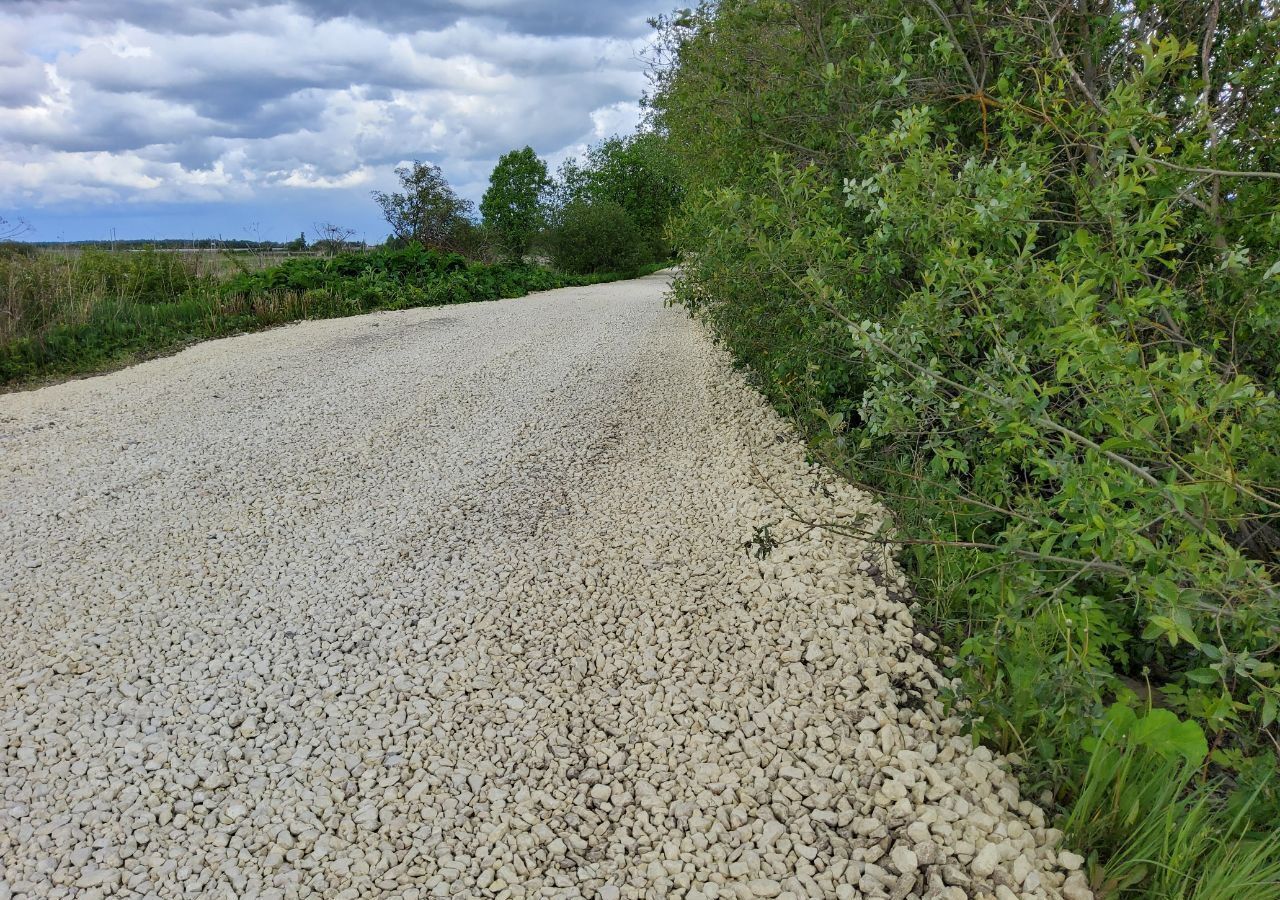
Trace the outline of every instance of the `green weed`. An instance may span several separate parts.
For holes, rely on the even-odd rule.
[[[518,297],[534,291],[613,280],[638,274],[641,270],[573,277],[530,265],[490,265],[473,262],[460,255],[409,247],[323,257],[298,257],[262,269],[242,264],[212,268],[207,258],[155,251],[113,253],[101,250],[17,252],[0,252],[0,384],[20,384],[47,377],[94,372],[137,358],[171,352],[195,341],[273,326],[296,319],[341,317],[370,311]]]
[[[1201,773],[1209,750],[1202,731],[1192,722],[1181,722],[1167,710],[1153,709],[1140,718],[1126,707],[1112,707],[1105,716],[1101,734],[1090,741],[1091,751],[1082,787],[1062,825],[1070,843],[1078,846],[1110,849],[1104,857],[1094,852],[1087,867],[1097,896],[1151,900],[1277,900],[1280,896],[1280,839],[1256,788],[1238,787],[1234,803],[1229,801],[1227,783],[1222,779],[1204,780]]]

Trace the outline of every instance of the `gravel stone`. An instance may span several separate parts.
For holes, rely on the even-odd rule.
[[[692,320],[663,303],[667,275],[509,300],[310,322],[204,344],[115,373],[0,398],[0,614],[0,897],[512,898],[997,897],[1087,899],[1089,886],[1036,805],[1022,798],[1006,761],[971,743],[939,699],[948,685],[913,626],[909,584],[885,547],[806,523],[841,521],[873,533],[888,521],[877,501],[806,461],[805,447]]]
[[[1065,870],[1072,871],[1080,869],[1084,862],[1084,857],[1066,850],[1063,850],[1058,853],[1058,863]]]

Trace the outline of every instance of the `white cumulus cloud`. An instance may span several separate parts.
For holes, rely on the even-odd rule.
[[[497,155],[528,143],[554,164],[597,139],[632,129],[639,116],[638,100],[645,86],[642,54],[649,35],[644,20],[666,6],[642,2],[582,4],[549,0],[451,0],[422,4],[373,0],[359,6],[333,0],[309,0],[272,4],[235,0],[211,0],[198,4],[151,0],[14,0],[0,7],[0,214],[33,221],[79,210],[90,218],[167,204],[198,204],[216,221],[219,202],[242,212],[257,201],[269,209],[314,211],[317,197],[350,206],[350,214],[369,226],[368,190],[389,186],[396,162],[413,157],[439,163],[459,191],[477,199]]]

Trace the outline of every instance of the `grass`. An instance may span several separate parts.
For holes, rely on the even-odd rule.
[[[1259,790],[1233,790],[1222,778],[1206,779],[1203,775],[1208,748],[1198,727],[1157,708],[1138,718],[1128,709],[1113,708],[1107,728],[1093,746],[1081,790],[1061,824],[1071,846],[1095,848],[1087,867],[1096,897],[1141,900],[1280,900],[1280,833],[1266,817]]]
[[[292,321],[345,316],[373,311],[515,297],[534,291],[608,281],[658,270],[660,263],[632,272],[587,276],[563,275],[538,266],[485,264],[416,247],[293,259],[282,262],[265,257],[170,253],[161,251],[47,250],[12,245],[0,246],[0,385],[15,388],[55,378],[100,372],[141,359],[173,352],[197,341],[266,328]]]

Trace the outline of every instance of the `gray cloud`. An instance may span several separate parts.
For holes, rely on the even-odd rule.
[[[666,6],[649,2],[603,2],[587,6],[565,0],[452,0],[434,3],[328,0],[298,0],[269,5],[252,0],[206,0],[198,5],[168,0],[12,0],[0,7],[0,205],[11,209],[65,203],[250,202],[254,194],[354,191],[385,185],[395,164],[414,157],[437,161],[460,189],[477,194],[498,154],[527,143],[554,161],[617,128],[630,128],[644,81],[639,54],[648,35],[643,20]]]
[[[588,4],[567,0],[453,0],[449,2],[410,2],[399,0],[286,0],[285,4],[318,21],[345,19],[366,21],[392,31],[439,30],[462,21],[482,21],[510,31],[533,35],[572,35],[638,37],[643,34],[647,17],[667,9],[625,0],[597,0]],[[36,10],[70,15],[89,20],[130,22],[161,33],[212,34],[230,32],[237,16],[258,11],[267,5],[255,0],[205,0],[197,5],[158,0],[11,0],[10,7],[28,13]]]
[[[20,60],[16,65],[0,65],[0,108],[15,108],[29,106],[39,102],[39,97],[49,89],[49,79],[44,67],[38,60],[32,59]]]

